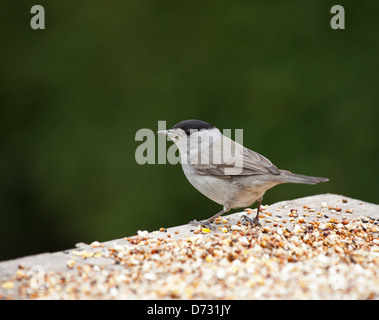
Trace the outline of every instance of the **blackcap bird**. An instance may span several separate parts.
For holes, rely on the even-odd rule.
[[[213,201],[223,206],[221,211],[205,220],[192,222],[196,224],[207,225],[216,218],[232,209],[247,207],[257,201],[257,212],[255,218],[251,219],[245,215],[244,219],[255,225],[260,225],[259,220],[260,208],[264,194],[269,189],[279,184],[288,183],[315,184],[328,181],[328,178],[315,177],[302,175],[279,169],[269,160],[260,154],[249,149],[223,135],[216,127],[207,122],[199,120],[185,120],[175,125],[172,129],[159,131],[157,133],[166,135],[175,143],[179,150],[183,171],[189,182],[199,191]]]

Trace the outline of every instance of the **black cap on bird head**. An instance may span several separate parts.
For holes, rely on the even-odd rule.
[[[213,129],[216,127],[211,124],[207,122],[200,120],[190,119],[192,120],[185,120],[180,122],[175,125],[174,125],[173,129],[175,129],[179,128],[187,132],[187,131],[192,130]]]

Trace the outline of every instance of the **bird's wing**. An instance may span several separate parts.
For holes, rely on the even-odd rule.
[[[191,164],[198,175],[208,175],[225,179],[229,179],[235,176],[244,176],[268,174],[270,173],[276,175],[280,174],[278,168],[268,159],[258,153],[246,148],[230,139],[224,136],[223,138],[210,145],[208,152],[209,154],[209,161],[200,161],[196,164]],[[213,150],[223,150],[222,155],[215,159],[213,156]],[[231,150],[228,153],[227,150]]]

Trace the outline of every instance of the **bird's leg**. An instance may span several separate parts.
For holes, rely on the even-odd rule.
[[[196,225],[210,226],[210,223],[218,217],[223,214],[229,211],[230,211],[230,207],[226,206],[224,206],[223,210],[222,210],[216,214],[209,218],[204,220],[197,221],[196,219],[192,221],[189,222],[189,224]]]
[[[264,197],[262,197],[257,200],[257,213],[254,219],[249,218],[247,215],[243,215],[242,218],[244,220],[251,223],[252,225],[254,224],[258,226],[262,226],[261,225],[259,221],[260,208],[263,198]]]
[[[259,221],[260,207],[263,200],[263,197],[259,198],[261,199],[258,199],[257,204],[257,213],[254,219],[254,222],[258,225],[260,225]]]

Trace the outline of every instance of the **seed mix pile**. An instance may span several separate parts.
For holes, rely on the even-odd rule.
[[[263,209],[260,215],[263,226],[259,227],[243,223],[242,214],[255,214],[251,208],[237,214],[235,219],[220,217],[211,228],[191,227],[191,236],[180,237],[180,230],[172,234],[163,228],[156,232],[139,231],[138,235],[126,238],[124,244],[114,243],[106,246],[96,241],[85,249],[73,250],[67,260],[65,270],[57,271],[46,271],[43,275],[43,281],[36,286],[35,274],[21,265],[14,276],[0,285],[7,292],[17,291],[18,297],[25,299],[379,299],[379,218],[364,216],[349,218],[349,211],[322,203],[328,214],[323,214],[306,205],[299,209],[282,207],[272,213]],[[96,264],[97,258],[106,259],[108,263]],[[311,212],[316,214],[316,218],[308,218]],[[13,298],[11,293],[0,298]]]

